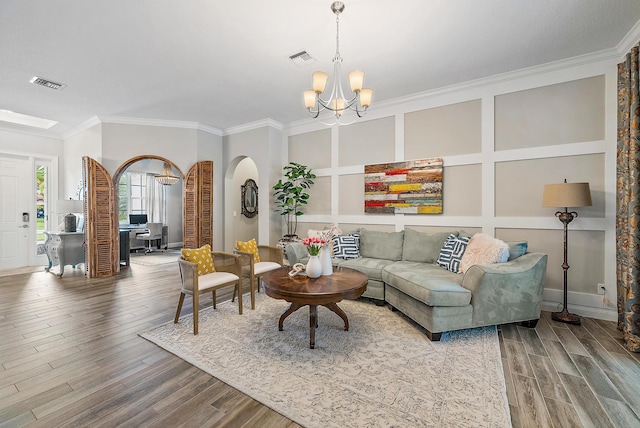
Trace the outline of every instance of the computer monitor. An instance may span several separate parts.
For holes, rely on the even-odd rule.
[[[145,224],[149,221],[146,214],[129,214],[129,224],[135,224],[139,225],[141,224]]]

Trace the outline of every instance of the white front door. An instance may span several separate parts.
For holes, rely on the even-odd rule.
[[[27,266],[29,262],[29,254],[28,249],[30,220],[32,215],[30,197],[34,193],[29,190],[28,185],[31,181],[29,176],[30,166],[28,159],[17,157],[0,157],[0,269],[7,269]]]

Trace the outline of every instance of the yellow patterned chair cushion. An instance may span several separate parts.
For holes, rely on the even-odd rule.
[[[236,249],[240,251],[252,254],[254,259],[254,264],[260,262],[258,247],[255,239],[246,242],[236,241]]]
[[[196,264],[198,268],[198,276],[203,275],[215,272],[215,268],[213,260],[211,254],[211,248],[209,244],[207,244],[197,249],[188,249],[184,248],[181,250],[182,256],[186,261]]]

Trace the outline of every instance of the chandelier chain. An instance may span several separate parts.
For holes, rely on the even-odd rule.
[[[336,14],[336,55],[334,59],[334,61],[342,61],[342,59],[339,50],[339,14]]]

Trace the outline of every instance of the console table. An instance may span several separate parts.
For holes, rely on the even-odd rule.
[[[45,232],[46,238],[44,246],[50,264],[45,269],[48,273],[53,266],[60,265],[60,272],[57,276],[62,277],[65,265],[71,265],[75,268],[77,264],[84,263],[84,232]]]

